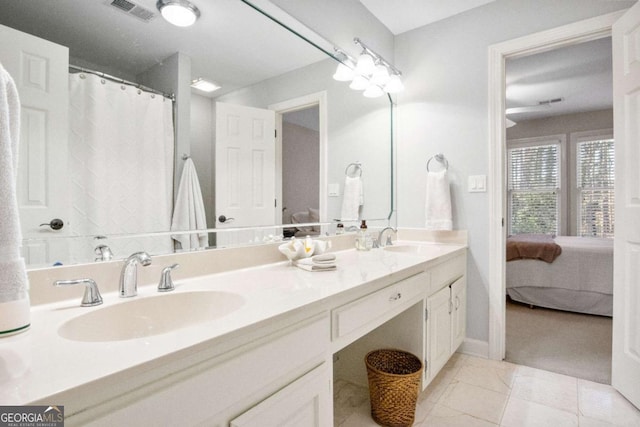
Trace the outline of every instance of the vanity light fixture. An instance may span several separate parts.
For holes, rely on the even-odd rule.
[[[384,90],[388,93],[396,93],[400,92],[404,90],[404,86],[400,78],[400,75],[396,74],[394,74],[390,76],[389,80],[385,86],[384,85]]]
[[[354,73],[355,66],[354,62],[351,60],[347,54],[336,48],[336,57],[340,62],[333,76],[334,79],[338,81],[351,81],[355,76],[355,71]]]
[[[368,78],[364,76],[360,75],[356,75],[353,79],[349,86],[351,89],[356,90],[364,90],[370,86],[370,82]]]
[[[193,25],[200,16],[200,12],[198,8],[187,0],[158,0],[156,6],[165,20],[174,25],[181,27],[187,27]]]
[[[373,74],[376,69],[374,58],[365,51],[363,51],[357,60],[355,72],[360,75],[365,76],[369,76]]]
[[[364,96],[371,97],[377,97],[387,93],[396,93],[403,90],[404,86],[401,80],[401,72],[378,54],[361,42],[359,38],[354,38],[354,42],[362,48],[362,52],[357,60],[354,59],[341,49],[335,47],[336,54],[334,57],[339,63],[333,78],[339,81],[351,81],[349,88],[356,90],[364,90]]]
[[[384,90],[379,86],[375,84],[371,84],[363,91],[363,96],[370,98],[374,98],[382,96],[384,94]]]
[[[213,92],[221,88],[221,86],[211,81],[207,80],[203,78],[197,78],[191,82],[191,87],[208,93]]]

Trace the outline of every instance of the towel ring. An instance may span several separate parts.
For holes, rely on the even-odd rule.
[[[429,166],[430,162],[434,159],[440,163],[444,166],[445,170],[449,170],[448,169],[449,164],[448,161],[443,154],[439,153],[430,158],[427,162],[426,167],[427,171],[430,171]]]
[[[362,170],[361,163],[359,162],[353,162],[355,163],[351,163],[346,167],[345,171],[345,175],[353,178],[354,177],[358,177],[362,176]],[[349,174],[349,169],[353,167],[353,176]]]

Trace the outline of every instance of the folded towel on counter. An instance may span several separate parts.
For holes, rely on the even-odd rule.
[[[22,241],[17,198],[17,175],[20,121],[20,103],[17,88],[11,76],[0,64],[0,219],[0,336],[25,329],[30,324],[30,308],[28,292],[28,281],[24,261],[20,255],[20,246]]]
[[[189,157],[185,162],[177,194],[171,227],[171,231],[207,230],[205,211],[201,189],[193,161]],[[180,248],[184,250],[200,248],[204,248],[208,246],[208,235],[206,231],[202,233],[185,234],[175,234],[170,236],[181,245]]]
[[[311,257],[310,261],[313,263],[318,264],[322,264],[331,263],[335,262],[336,258],[335,254],[323,254],[321,255],[316,255]]]
[[[359,216],[359,207],[364,204],[364,200],[363,185],[361,177],[354,177],[346,176],[345,180],[343,196],[343,200],[340,219],[345,220],[358,220]]]
[[[309,271],[328,271],[335,270],[337,267],[335,263],[336,256],[333,254],[324,254],[302,259],[295,261],[295,265],[300,268]]]
[[[427,172],[426,183],[425,216],[425,228],[429,230],[452,230],[452,213],[450,193],[449,182],[446,170],[435,172]]]

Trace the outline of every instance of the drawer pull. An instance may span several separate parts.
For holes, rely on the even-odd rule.
[[[391,301],[396,301],[400,299],[401,299],[402,296],[399,292],[393,295],[388,299]]]

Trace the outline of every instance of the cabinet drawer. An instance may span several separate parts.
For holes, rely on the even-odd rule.
[[[435,266],[431,270],[431,288],[429,294],[432,294],[447,286],[465,274],[466,268],[466,256],[464,254]]]
[[[374,293],[342,306],[332,311],[332,338],[335,339],[346,335],[366,325],[374,328],[386,320],[394,311],[398,307],[418,296],[423,294],[429,285],[429,275],[423,272],[389,286]]]

